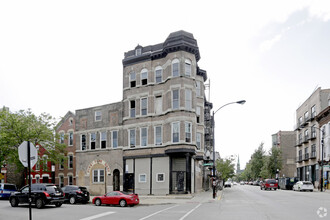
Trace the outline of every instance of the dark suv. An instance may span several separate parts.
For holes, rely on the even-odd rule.
[[[88,203],[90,199],[90,196],[88,191],[86,187],[84,187],[73,185],[69,185],[62,187],[62,190],[65,194],[65,201],[67,201],[71,204],[75,204],[77,202]]]
[[[60,188],[53,184],[32,184],[31,187],[31,203],[36,205],[38,209],[42,208],[46,205],[50,204],[54,204],[56,207],[60,207],[63,204],[64,200],[64,194],[62,190]],[[11,194],[9,201],[12,207],[17,207],[19,203],[20,204],[25,204],[29,203],[28,197],[29,193],[29,186],[27,185],[17,192]]]
[[[262,182],[260,186],[260,189],[263,190],[263,189],[265,190],[270,189],[270,190],[272,189],[277,190],[278,186],[278,184],[276,180],[274,179],[266,179],[263,181]]]

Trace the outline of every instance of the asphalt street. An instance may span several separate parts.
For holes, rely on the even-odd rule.
[[[297,219],[301,220],[308,219],[330,219],[327,210],[330,212],[330,193],[310,192],[297,192],[280,190],[274,191],[265,191],[256,186],[237,186],[227,188],[218,193],[217,199],[212,199],[210,191],[196,194],[192,197],[177,198],[169,197],[164,199],[163,197],[156,198],[141,197],[141,204],[134,207],[127,207],[123,208],[114,206],[105,206],[97,207],[90,203],[86,205],[78,204],[74,205],[66,204],[58,208],[54,206],[48,206],[42,209],[32,208],[32,219],[35,220],[70,220],[104,220],[114,219],[127,220],[131,219],[138,220],[167,220],[171,219],[184,220],[229,219],[227,220],[244,219],[262,219],[260,220],[269,219]],[[12,208],[7,200],[0,200],[0,220],[28,220],[28,205]]]

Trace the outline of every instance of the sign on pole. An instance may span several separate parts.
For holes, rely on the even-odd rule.
[[[18,147],[19,158],[24,167],[28,167],[28,143],[29,142],[25,141]],[[35,165],[38,160],[38,151],[34,145],[30,142],[30,162],[31,168]]]

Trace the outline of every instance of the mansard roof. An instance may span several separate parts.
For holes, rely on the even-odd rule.
[[[134,50],[136,49],[125,52],[123,62],[123,67],[137,63],[142,62],[149,60],[154,60],[159,59],[165,57],[169,53],[179,51],[185,51],[191,53],[195,55],[196,61],[199,61],[200,57],[199,49],[197,44],[197,40],[193,36],[193,34],[187,32],[182,30],[175,32],[171,33],[167,38],[164,43],[143,47],[139,45],[135,48],[141,48],[141,54],[137,55]]]

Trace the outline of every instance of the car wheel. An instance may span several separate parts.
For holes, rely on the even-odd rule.
[[[69,200],[70,205],[71,204],[75,204],[76,202],[75,196],[71,196]]]
[[[96,199],[95,202],[96,207],[97,206],[101,206],[102,203],[100,199]]]
[[[125,207],[127,204],[126,200],[123,199],[119,201],[119,204],[121,207]]]
[[[62,203],[58,202],[59,203],[55,203],[56,208],[57,207],[61,207],[62,205]]]
[[[43,200],[40,198],[39,197],[36,201],[36,207],[39,209],[43,208],[44,204]]]
[[[18,202],[15,198],[11,198],[10,203],[12,207],[17,207],[18,206]]]

